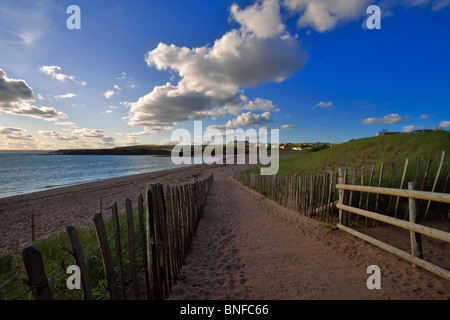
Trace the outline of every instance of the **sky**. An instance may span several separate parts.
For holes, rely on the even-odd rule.
[[[254,1],[156,0],[65,1],[61,0],[1,0],[0,5],[0,150],[51,150],[73,148],[108,148],[128,145],[178,143],[172,135],[176,129],[193,130],[194,121],[201,121],[206,140],[207,130],[248,129],[279,129],[280,142],[342,142],[372,136],[383,129],[405,133],[418,129],[450,129],[450,0],[258,0]],[[366,20],[380,22],[380,28],[369,28]],[[378,20],[374,11],[367,10],[373,4],[381,9]],[[70,9],[75,4],[80,11]]]

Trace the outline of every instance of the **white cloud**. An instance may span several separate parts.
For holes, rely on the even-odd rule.
[[[105,134],[104,130],[99,129],[95,129],[81,128],[82,129],[77,129],[73,131],[73,134],[78,135],[82,137],[91,139],[100,146],[114,146],[115,144],[115,139],[112,137],[105,135]]]
[[[32,88],[27,84],[25,80],[8,78],[6,73],[0,68],[0,111],[11,114],[28,116],[48,120],[56,120],[60,118],[67,118],[67,115],[61,112],[57,112],[54,108],[44,106],[42,107],[38,107],[31,105],[29,101],[35,100]]]
[[[435,117],[437,115],[435,114],[423,114],[417,118],[420,120],[424,120],[427,119],[431,117]]]
[[[370,0],[298,0],[285,0],[284,5],[292,12],[300,15],[297,23],[299,27],[311,27],[320,32],[324,32],[334,29],[339,23],[343,23],[363,17],[366,13],[366,9],[368,5],[372,4]]]
[[[65,122],[57,122],[53,123],[56,125],[65,126],[71,127],[75,127],[78,126],[73,122],[67,121]]]
[[[107,100],[108,99],[111,98],[113,95],[114,97],[115,91],[113,90],[107,89],[109,90],[106,90],[103,94]]]
[[[446,128],[450,127],[450,121],[443,121],[440,123],[440,127],[442,128]]]
[[[234,29],[226,33],[211,46],[189,48],[161,43],[146,55],[146,60],[149,67],[154,67],[158,70],[169,70],[176,73],[181,80],[176,84],[169,83],[154,87],[152,91],[131,105],[128,121],[128,125],[148,127],[147,132],[158,132],[169,129],[181,122],[209,117],[215,117],[229,113],[237,116],[244,109],[278,111],[269,100],[259,99],[249,103],[247,98],[243,95],[243,88],[255,87],[266,82],[280,82],[302,69],[308,58],[299,41],[294,37],[286,33],[282,34],[276,33],[269,34],[259,28],[259,22],[251,22],[250,13],[268,17],[276,14],[275,1],[264,1],[242,10],[234,5],[232,15],[242,26],[241,30]],[[257,17],[254,21],[260,21],[263,17]]]
[[[55,99],[65,99],[72,98],[78,96],[74,93],[66,93],[68,94],[57,95],[56,94]]]
[[[325,32],[333,30],[338,26],[352,21],[363,20],[367,18],[366,10],[369,5],[378,4],[368,0],[284,0],[283,5],[293,14],[298,15],[297,25],[301,28],[312,28],[319,32]],[[417,6],[427,7],[431,4],[431,10],[436,11],[450,6],[450,0],[385,0],[379,2],[382,12],[382,19],[394,15],[393,11],[395,7],[405,7],[407,8]],[[365,28],[366,23],[362,23],[363,28]]]
[[[45,120],[51,121],[55,121],[62,118],[67,118],[67,115],[61,112],[56,111],[54,108],[45,106],[41,107],[37,107],[27,102],[16,102],[6,107],[2,107],[2,104],[0,104],[0,111],[11,114],[18,115],[28,116]]]
[[[30,2],[25,6],[21,5],[20,10],[10,7],[7,2],[3,1],[0,9],[2,36],[1,42],[14,45],[22,45],[31,46],[47,34],[50,30],[50,21],[49,17],[48,6],[42,3]]]
[[[17,79],[12,79],[8,78],[6,73],[0,68],[0,103],[6,103],[14,101],[30,100],[34,99],[33,91],[31,87],[27,84],[25,80]]]
[[[77,80],[74,75],[67,75],[60,72],[62,70],[61,67],[57,66],[42,66],[38,68],[40,71],[49,76],[53,79],[55,79],[61,82],[66,82],[66,80],[69,80],[83,86],[86,85],[86,82]]]
[[[235,119],[230,120],[224,125],[212,125],[207,128],[210,129],[216,129],[220,130],[238,128],[261,125],[266,123],[272,121],[270,112],[265,112],[260,115],[254,114],[249,111],[249,112],[240,115]]]
[[[244,110],[254,110],[273,111],[277,112],[281,110],[280,109],[274,106],[272,101],[265,99],[257,98],[243,105],[242,108]]]
[[[435,11],[442,9],[446,7],[450,7],[450,0],[434,0],[432,6],[432,10]]]
[[[77,129],[73,132],[87,138],[103,138],[105,135],[103,130],[99,129],[95,129],[81,128],[82,129]]]
[[[273,37],[284,31],[285,27],[281,20],[279,1],[277,0],[259,0],[253,5],[241,10],[237,4],[233,4],[230,10],[232,18],[241,24],[241,27],[244,32],[252,32],[261,37]]]
[[[294,125],[293,125],[285,124],[287,125],[283,125],[282,124],[281,129],[287,130],[291,130],[298,129],[298,126]]]
[[[45,137],[49,137],[54,138],[58,140],[65,141],[72,141],[79,140],[79,137],[73,135],[61,133],[54,131],[39,131],[39,134]]]
[[[32,135],[28,134],[27,130],[19,128],[11,127],[0,127],[0,134],[5,136],[6,139],[17,140],[32,141],[36,140],[35,139]]]
[[[412,132],[419,129],[421,129],[424,127],[419,127],[412,125],[407,126],[403,127],[402,131],[408,133]]]
[[[114,85],[113,88],[115,89],[110,89],[106,90],[103,94],[107,100],[108,99],[109,99],[120,92],[118,91],[121,91],[121,88],[117,85]]]
[[[122,80],[127,78],[127,73],[126,72],[122,72],[120,76],[115,79],[120,80]]]
[[[368,125],[377,124],[394,124],[403,122],[403,118],[399,115],[397,114],[390,114],[388,115],[387,115],[382,118],[373,118],[373,117],[365,119],[362,122],[362,124]]]
[[[332,107],[332,103],[331,101],[327,102],[324,102],[322,101],[320,102],[313,107],[313,109],[318,108],[328,108]]]

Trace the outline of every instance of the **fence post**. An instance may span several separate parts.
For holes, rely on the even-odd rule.
[[[145,283],[146,295],[146,299],[150,299],[150,284],[148,267],[147,248],[145,229],[144,214],[144,209],[143,196],[141,192],[138,196],[138,207],[139,221],[139,225],[141,240],[142,259],[143,263],[143,267]]]
[[[84,253],[76,230],[73,226],[69,225],[65,228],[71,243],[72,252],[75,259],[76,263],[80,269],[81,281],[82,283],[84,300],[91,300],[93,299],[87,267],[85,258]]]
[[[156,225],[157,206],[156,201],[156,185],[153,184],[148,186],[147,191],[147,215],[146,219],[147,221],[146,225],[147,233],[147,255],[149,272],[151,284],[151,288],[150,295],[152,299],[161,299],[161,289],[159,280],[159,276],[158,253],[157,253],[159,242],[156,233],[157,228]]]
[[[339,209],[339,223],[345,226],[348,226],[349,222],[349,214],[348,212],[341,209]],[[349,200],[349,195],[348,191],[340,189],[339,192],[339,203],[342,205],[347,205]],[[339,168],[339,174],[338,183],[341,184],[346,184],[347,180],[347,169],[341,168]]]
[[[134,293],[134,297],[136,300],[140,298],[138,273],[135,243],[134,223],[134,219],[132,205],[131,201],[127,198],[125,202],[127,217],[128,244],[129,252],[130,266],[133,284],[132,283]]]
[[[97,235],[98,242],[100,247],[106,280],[107,285],[106,286],[107,291],[110,293],[110,297],[113,301],[117,299],[114,273],[114,268],[112,256],[111,251],[109,246],[109,242],[105,228],[102,216],[99,212],[98,214],[94,214],[93,219]]]
[[[34,212],[35,211],[31,212],[31,225],[30,223],[31,231],[31,242],[32,244],[35,240],[35,216]]]
[[[441,159],[435,179],[431,192],[434,192],[440,175],[444,160],[445,156],[445,151],[442,151],[442,155]],[[430,207],[431,201],[428,201],[424,216],[424,220],[426,220],[428,213]]]
[[[32,246],[28,246],[22,249],[22,258],[25,267],[32,291],[33,295],[36,300],[53,300],[45,270],[41,254],[39,251]]]
[[[119,281],[121,289],[121,297],[123,300],[127,300],[126,294],[126,290],[124,282],[124,273],[122,257],[121,239],[119,218],[118,213],[117,202],[113,202],[112,207],[112,212],[114,232],[116,258],[118,270]]]
[[[411,231],[410,230],[411,247],[411,251],[412,255],[421,259],[423,258],[423,254],[421,238],[421,234]],[[418,216],[417,207],[417,199],[409,198],[409,219],[411,223],[417,223],[417,214]],[[408,190],[418,190],[418,182],[408,182]]]

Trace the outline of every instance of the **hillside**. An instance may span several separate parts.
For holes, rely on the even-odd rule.
[[[448,158],[450,150],[450,131],[434,131],[413,134],[405,133],[394,135],[389,135],[352,140],[321,151],[313,152],[303,152],[295,157],[280,161],[279,175],[311,175],[334,171],[341,167],[351,170],[356,167],[359,173],[362,167],[368,172],[374,164],[377,172],[384,161],[385,165],[385,176],[390,178],[392,171],[392,160],[396,161],[396,181],[400,181],[406,158],[409,160],[407,176],[414,177],[417,167],[417,158],[420,157],[420,167],[419,174],[422,178],[431,155],[432,159],[429,176],[434,177],[437,171],[442,155],[442,151],[446,152],[444,163],[441,174],[446,176],[450,168]]]
[[[171,156],[171,151],[173,146],[165,145],[140,145],[134,146],[120,147],[108,149],[79,149],[59,150],[51,153],[53,154],[62,155],[152,155]]]

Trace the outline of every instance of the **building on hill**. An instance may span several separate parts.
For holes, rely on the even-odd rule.
[[[382,130],[377,132],[376,136],[390,135],[395,134],[400,134],[400,132],[391,132],[386,129],[382,129]]]

